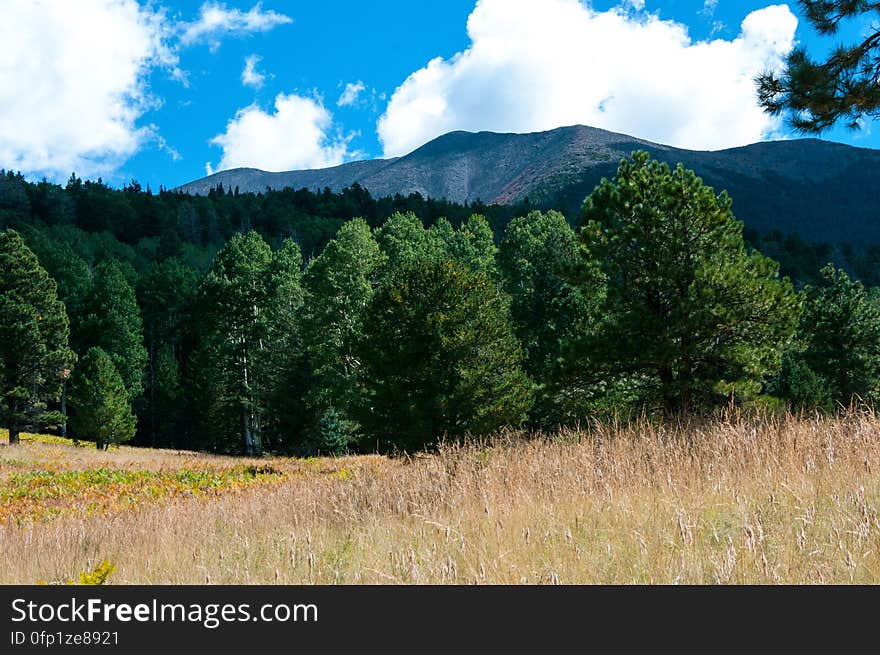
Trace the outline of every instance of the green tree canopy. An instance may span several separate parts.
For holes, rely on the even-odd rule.
[[[558,420],[563,409],[559,405],[570,382],[564,369],[563,356],[572,341],[581,337],[591,329],[601,288],[598,283],[588,284],[582,275],[581,285],[571,283],[571,275],[578,267],[580,256],[577,236],[562,214],[552,211],[545,213],[533,211],[526,216],[514,219],[507,228],[499,250],[499,260],[504,288],[512,299],[511,312],[514,328],[526,354],[525,371],[538,383],[539,393],[535,408],[536,420],[541,424]]]
[[[267,273],[268,296],[267,301],[267,338],[259,363],[265,378],[266,398],[266,440],[272,449],[289,451],[299,445],[308,421],[305,399],[308,391],[309,379],[303,332],[304,291],[302,287],[303,261],[299,246],[289,238],[274,252]]]
[[[198,299],[204,323],[200,327],[199,343],[191,367],[197,377],[195,385],[205,411],[204,431],[209,439],[223,449],[237,451],[243,448],[246,453],[256,455],[262,452],[262,421],[264,416],[267,379],[264,368],[264,352],[267,346],[269,314],[267,308],[271,297],[269,279],[273,258],[271,249],[257,232],[234,235],[216,256],[211,269],[202,281]]]
[[[382,278],[391,278],[399,271],[424,262],[446,260],[457,262],[469,270],[482,273],[493,278],[497,275],[497,251],[492,230],[487,220],[480,214],[472,215],[456,230],[446,218],[440,218],[429,228],[425,228],[421,220],[414,213],[395,213],[376,230],[375,237],[385,257],[382,269]]]
[[[487,435],[506,425],[521,425],[530,406],[530,382],[521,367],[522,355],[510,325],[507,299],[482,274],[472,273],[452,262],[427,261],[403,270],[379,289],[370,304],[356,356],[362,364],[360,379],[363,397],[358,416],[369,442],[409,450],[433,446],[442,438]]]
[[[830,390],[833,401],[846,405],[855,397],[868,401],[876,401],[880,396],[880,303],[872,297],[860,282],[851,280],[844,271],[828,266],[823,269],[823,283],[818,285],[807,287],[803,314],[800,325],[800,334],[803,341],[803,358],[807,365],[821,377]]]
[[[143,317],[145,343],[148,355],[147,371],[145,387],[145,406],[142,413],[146,416],[145,424],[149,444],[169,446],[174,442],[176,433],[180,426],[183,407],[180,380],[180,366],[183,360],[184,340],[193,330],[189,325],[192,314],[192,305],[197,287],[198,276],[195,270],[186,266],[178,259],[172,257],[152,264],[140,278],[137,289],[138,300]]]
[[[105,449],[110,445],[128,441],[134,436],[136,429],[136,420],[130,404],[130,396],[118,371],[111,357],[100,348],[94,347],[89,349],[81,361],[73,378],[71,389],[71,403],[77,410],[70,423],[75,437],[82,437],[95,440],[98,449]]]
[[[137,398],[143,391],[148,355],[144,344],[143,325],[135,292],[119,262],[115,260],[107,260],[96,266],[91,293],[87,303],[87,314],[84,324],[84,341],[91,346],[99,347],[111,357],[132,398]]]
[[[355,352],[355,346],[362,334],[364,318],[384,257],[366,222],[360,218],[344,224],[319,256],[310,263],[304,275],[303,284],[306,294],[303,329],[312,381],[308,404],[315,414],[315,422],[330,408],[334,408],[341,425],[350,425],[351,411],[357,399],[355,383],[361,363]]]
[[[412,212],[402,213],[396,212],[385,221],[375,232],[375,238],[384,256],[382,271],[384,277],[392,276],[396,271],[430,260],[435,260],[446,255],[446,246],[443,237],[443,232],[454,232],[448,221],[442,220],[438,223],[438,229],[426,229],[421,220]]]
[[[62,380],[68,375],[76,357],[68,347],[68,320],[64,305],[58,298],[56,285],[17,232],[8,230],[0,233],[0,391],[2,398],[0,409],[0,420],[9,430],[9,444],[19,443],[19,432],[28,427],[33,428],[61,423],[64,419],[59,412],[47,411],[47,402],[58,397]]]
[[[814,60],[804,47],[796,47],[788,56],[781,75],[769,70],[757,78],[759,101],[766,111],[775,115],[786,114],[794,128],[807,133],[821,133],[842,120],[851,128],[859,128],[864,118],[880,118],[880,32],[877,27],[880,16],[880,3],[863,0],[799,0],[802,11],[820,35],[837,36],[843,24],[855,19],[871,26],[856,44],[835,46],[824,60]]]
[[[498,273],[497,266],[497,250],[492,229],[486,218],[479,214],[473,214],[453,233],[449,234],[445,239],[449,259],[462,265],[470,271],[481,273],[491,279],[495,279]]]
[[[605,379],[624,379],[642,401],[657,403],[669,412],[717,402],[721,393],[747,394],[759,389],[763,377],[779,368],[780,349],[794,332],[799,311],[799,300],[788,280],[779,280],[777,264],[756,252],[747,252],[742,239],[742,224],[733,217],[726,193],[717,195],[692,172],[680,165],[672,172],[667,165],[652,161],[646,152],[638,152],[622,162],[614,181],[603,180],[584,203],[582,238],[586,256],[596,261],[607,279],[607,297],[597,338],[588,340],[583,364]]]

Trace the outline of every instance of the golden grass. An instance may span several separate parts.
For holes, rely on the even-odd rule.
[[[314,460],[272,459],[252,460],[281,472],[283,479],[274,484],[248,486],[230,494],[202,495],[82,518],[68,517],[0,526],[0,551],[7,556],[0,583],[64,580],[107,559],[117,567],[109,583],[871,583],[880,582],[880,420],[863,413],[836,419],[744,418],[661,426],[642,421],[629,425],[596,425],[587,430],[524,440],[508,434],[492,445],[446,446],[436,455],[396,459],[369,457]],[[0,473],[8,474],[8,459],[19,459],[18,470],[74,460],[73,469],[106,466],[169,470],[182,460],[185,468],[249,466],[251,461],[164,451],[156,453],[124,448],[108,453],[59,445],[30,443],[0,450]]]
[[[146,504],[168,504],[197,497],[229,495],[250,487],[277,484],[290,477],[314,475],[351,475],[339,460],[329,468],[316,460],[233,458],[201,454],[187,451],[137,449],[125,446],[115,447],[106,452],[95,449],[94,443],[79,443],[55,436],[26,434],[22,436],[22,443],[14,448],[0,450],[0,525],[10,523],[47,522],[66,515],[81,518],[122,513]],[[5,443],[9,438],[3,430],[0,436]]]

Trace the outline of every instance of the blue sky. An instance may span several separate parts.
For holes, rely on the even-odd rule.
[[[832,43],[814,35],[794,4],[732,0],[496,0],[290,2],[280,0],[211,2],[182,0],[3,0],[4,20],[0,25],[0,168],[20,170],[28,177],[63,181],[73,172],[118,186],[134,178],[144,185],[173,187],[229,166],[251,166],[272,170],[319,167],[356,159],[405,154],[428,140],[453,129],[525,132],[581,122],[683,147],[715,149],[793,135],[756,108],[750,79],[755,72],[777,64],[795,41],[819,53]],[[880,133],[869,123],[860,133],[838,128],[823,137],[864,147],[880,147]],[[857,37],[867,26],[853,25],[846,36]]]

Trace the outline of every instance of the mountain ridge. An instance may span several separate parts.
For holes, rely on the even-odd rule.
[[[880,244],[880,217],[874,209],[874,188],[880,176],[880,151],[810,138],[764,142],[717,151],[702,151],[681,149],[614,132],[578,125],[527,134],[454,131],[441,136],[402,157],[351,162],[330,168],[300,171],[268,172],[248,168],[226,170],[176,188],[181,192],[204,195],[222,183],[225,189],[259,193],[267,189],[302,188],[319,191],[326,187],[336,192],[358,183],[376,197],[413,194],[460,203],[512,204],[527,198],[534,206],[559,208],[570,214],[577,211],[584,198],[603,177],[613,177],[621,159],[640,149],[673,166],[679,162],[694,171],[718,191],[727,190],[734,201],[734,213],[749,226],[762,230],[778,229],[814,240],[869,240]]]

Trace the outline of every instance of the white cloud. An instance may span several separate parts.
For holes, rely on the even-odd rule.
[[[359,96],[366,88],[362,81],[358,81],[354,83],[347,83],[337,102],[337,106],[349,106],[354,105],[357,101]]]
[[[329,135],[333,127],[332,116],[319,100],[292,94],[279,94],[275,99],[273,113],[267,113],[255,104],[239,110],[233,119],[228,122],[225,132],[213,138],[210,142],[223,148],[223,155],[215,170],[243,167],[253,167],[271,171],[319,168],[341,164],[348,154],[348,139]],[[205,169],[210,174],[215,168],[208,164]]]
[[[182,157],[177,149],[170,145],[164,137],[159,132],[157,126],[151,124],[147,129],[149,130],[153,137],[159,150],[164,152],[170,156],[173,161],[180,161]]]
[[[245,60],[245,66],[241,75],[241,81],[243,85],[258,89],[262,87],[265,82],[266,76],[256,69],[257,64],[262,59],[260,56],[251,54]]]
[[[107,175],[145,144],[158,138],[154,126],[138,127],[138,119],[159,102],[147,92],[146,77],[155,66],[165,66],[176,76],[177,57],[166,43],[170,35],[162,11],[142,7],[134,0],[79,0],[75,2],[35,2],[31,0],[8,0],[4,3],[0,28],[0,167],[64,180],[73,171],[82,176]]]
[[[715,14],[718,4],[718,0],[705,0],[703,8],[698,13],[711,23],[711,28],[710,37],[711,37],[725,29],[726,29],[726,24],[722,21],[715,19]]]
[[[408,77],[394,93],[376,127],[386,156],[402,155],[437,136],[453,130],[527,132],[581,123],[687,148],[716,149],[747,144],[767,137],[779,128],[778,120],[766,115],[757,104],[753,77],[766,68],[777,68],[792,47],[797,20],[786,5],[769,6],[749,14],[743,22],[740,35],[733,40],[693,41],[682,24],[643,14],[635,16],[620,9],[598,12],[575,0],[480,0],[468,20],[469,48],[448,60],[437,57]]]
[[[84,177],[109,176],[148,143],[177,161],[181,154],[163,138],[155,124],[141,122],[146,113],[161,106],[161,100],[149,94],[148,77],[158,68],[164,68],[167,75],[187,87],[187,73],[179,68],[178,51],[202,41],[217,46],[221,37],[266,31],[292,19],[257,4],[246,12],[214,2],[202,3],[197,21],[175,23],[156,2],[141,0],[3,0],[0,27],[0,167],[63,181],[73,171]],[[264,76],[256,70],[257,58],[249,58],[242,76],[243,84],[258,85]]]
[[[291,23],[291,18],[272,10],[264,11],[260,1],[246,13],[239,9],[228,9],[224,3],[214,2],[207,2],[201,5],[198,20],[181,25],[180,43],[185,46],[197,43],[207,42],[213,50],[220,46],[220,37],[230,35],[243,35],[256,32],[266,32],[279,25]]]

